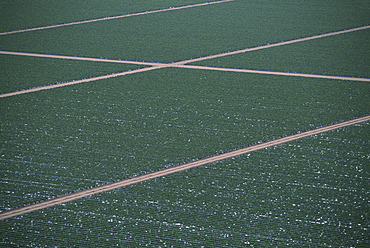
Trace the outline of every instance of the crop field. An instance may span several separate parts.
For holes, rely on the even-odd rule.
[[[0,101],[1,117],[0,246],[9,247],[368,247],[370,243],[370,162],[370,2],[365,0],[345,1],[294,0],[278,1],[240,0],[203,1],[199,0],[184,0],[30,1],[0,1]],[[350,121],[354,123],[241,154],[218,159],[195,168],[168,173],[151,179],[38,208],[39,204],[71,194],[156,172],[166,171],[204,158],[219,157],[230,152],[327,126]],[[20,213],[6,216],[16,210]]]

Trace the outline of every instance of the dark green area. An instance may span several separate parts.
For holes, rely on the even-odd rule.
[[[45,53],[95,57],[100,57],[161,62],[177,61],[251,47],[268,44],[366,25],[370,23],[368,15],[370,8],[370,4],[362,2],[356,5],[351,2],[347,4],[334,2],[322,4],[322,1],[288,1],[284,4],[237,1],[232,2],[179,10],[106,21],[10,35],[0,37],[0,50],[23,51]]]
[[[369,182],[370,170],[367,165],[370,152],[370,144],[365,134],[369,133],[370,123],[363,123],[310,137],[245,155],[119,189],[25,215],[2,222],[2,228],[9,231],[5,241],[19,240],[17,244],[26,245],[32,242],[36,245],[69,245],[72,238],[76,246],[88,246],[93,243],[97,246],[150,247],[286,247],[366,247],[369,243],[369,234],[367,229],[369,224]],[[29,235],[28,232],[39,232],[41,236]],[[43,235],[51,232],[58,232],[58,235]]]
[[[0,55],[0,93],[5,93],[27,89],[35,87],[88,78],[114,73],[140,68],[141,66],[116,63],[95,62],[85,61],[69,60],[46,58],[29,57],[25,56]]]
[[[199,65],[239,68],[291,72],[330,75],[361,77],[370,78],[370,49],[369,45],[370,33],[370,29],[343,34],[292,44],[229,56],[208,60],[192,63]]]
[[[59,1],[37,0],[30,1],[24,0],[2,0],[0,3],[0,32],[37,27],[91,19],[127,14],[142,12],[177,6],[200,3],[205,2],[198,0],[157,0],[153,1],[139,0],[106,0],[102,1],[98,0],[69,0]]]
[[[4,98],[0,98],[0,129],[1,211],[45,199],[56,195],[99,185],[226,151],[370,113],[370,84],[359,82],[198,70],[168,68],[87,83]],[[175,174],[1,221],[0,245],[8,246],[53,247],[57,246],[100,247],[202,247],[368,247],[370,241],[368,233],[369,221],[369,123],[363,123]],[[370,2],[364,0],[346,1],[266,0],[235,1],[226,3],[18,34],[0,36],[0,50],[7,50],[54,54],[150,61],[177,61],[367,25],[370,21]],[[245,65],[249,68],[360,76],[369,76],[366,46],[368,30],[351,33],[237,56],[211,62],[221,66]],[[201,1],[145,0],[103,1],[6,1],[0,3],[0,31],[26,28],[196,3]],[[10,56],[1,54],[1,92],[78,79],[133,69],[137,66]]]
[[[1,111],[6,114],[1,123],[3,164],[7,179],[17,173],[17,180],[25,181],[36,200],[44,199],[47,194],[53,195],[53,189],[41,189],[33,185],[48,183],[51,176],[59,176],[55,180],[55,194],[60,194],[60,187],[70,191],[97,185],[90,180],[107,181],[114,181],[179,163],[309,129],[369,113],[369,84],[343,81],[290,78],[275,76],[253,75],[240,73],[176,69],[159,69],[159,70],[89,83],[77,85],[2,99]],[[7,200],[5,208],[32,202],[28,197]],[[20,196],[26,193],[22,188],[14,194]]]

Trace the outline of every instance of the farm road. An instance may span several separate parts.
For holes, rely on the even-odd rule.
[[[342,80],[355,81],[370,82],[370,78],[346,77],[348,76],[339,76],[321,75],[317,74],[297,73],[273,71],[272,71],[245,69],[230,68],[220,67],[201,66],[191,65],[187,65],[175,64],[177,65],[172,65],[172,67],[185,68],[193,69],[210,70],[221,71],[240,72],[257,74],[274,75],[287,76],[304,77],[311,78],[332,79]]]
[[[219,0],[221,1],[207,2],[202,3],[175,7],[171,7],[163,9],[148,11],[136,13],[120,15],[116,16],[105,17],[80,21],[65,23],[61,24],[57,24],[45,26],[26,29],[4,32],[0,33],[0,35],[7,35],[11,34],[27,32],[46,29],[55,28],[61,27],[88,23],[116,19],[134,16],[143,15],[161,12],[176,10],[195,7],[220,3],[235,1],[233,0]]]
[[[104,185],[64,195],[58,196],[54,198],[36,203],[27,206],[21,207],[6,211],[0,213],[0,220],[2,220],[21,215],[34,211],[57,205],[63,203],[89,196],[122,187],[149,180],[155,178],[178,172],[210,163],[230,158],[248,153],[269,147],[274,146],[295,140],[318,134],[340,128],[368,121],[370,121],[370,115],[365,116],[342,122],[295,134],[269,141],[223,153],[180,165],[130,178]]]
[[[285,41],[266,45],[249,48],[223,53],[202,57],[186,60],[180,61],[173,64],[186,64],[205,60],[217,58],[232,55],[248,52],[260,50],[268,48],[276,47],[291,44],[300,42],[332,36],[351,32],[358,31],[370,28],[370,25],[366,25],[368,26],[363,26],[354,28],[331,32],[312,36]]]

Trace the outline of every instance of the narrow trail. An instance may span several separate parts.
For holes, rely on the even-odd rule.
[[[359,78],[357,77],[339,76],[324,75],[318,74],[296,73],[287,72],[271,71],[260,70],[248,69],[241,69],[233,68],[217,67],[205,66],[187,65],[175,64],[177,65],[172,65],[172,67],[183,68],[193,69],[208,70],[223,71],[234,72],[240,72],[256,74],[275,75],[284,76],[305,77],[310,78],[331,79],[341,80],[354,81],[370,82],[370,78]]]
[[[333,130],[360,123],[370,121],[370,115],[361,117],[322,127],[272,140],[247,147],[242,148],[194,161],[165,169],[130,178],[104,185],[59,196],[43,201],[6,211],[0,213],[0,220],[2,220],[21,215],[38,210],[64,203],[89,196],[100,193],[145,181],[155,178],[190,169],[214,162],[234,157],[269,147],[278,145],[299,139]]]
[[[39,91],[61,87],[78,84],[83,83],[100,80],[103,79],[107,79],[120,76],[132,74],[162,68],[162,66],[154,66],[150,67],[147,67],[139,69],[121,72],[112,74],[104,75],[96,77],[78,80],[62,83],[49,85],[37,87],[19,91],[12,92],[8,93],[0,94],[0,98],[1,98],[18,95],[28,93]]]
[[[370,28],[370,25],[366,25],[368,26],[363,26],[344,30],[331,32],[317,35],[301,38],[270,44],[249,48],[228,52],[217,54],[202,57],[175,62],[174,64],[180,64],[180,65],[211,59],[227,56],[254,51],[265,49],[275,47],[301,42],[311,40],[337,35],[351,32],[363,30]]]
[[[163,9],[148,11],[136,13],[120,15],[107,17],[92,19],[81,21],[72,22],[60,24],[51,25],[45,26],[26,29],[4,32],[0,33],[0,37],[2,35],[7,35],[11,34],[27,32],[41,30],[55,28],[66,26],[76,25],[81,24],[103,21],[122,18],[134,16],[144,15],[149,14],[162,12],[176,10],[195,7],[221,3],[226,2],[235,1],[233,0],[219,0],[221,1],[208,2],[196,4],[182,6],[176,7],[172,7]]]
[[[12,51],[6,51],[0,50],[0,54],[9,55],[25,56],[32,57],[50,58],[57,59],[75,60],[82,61],[100,62],[113,63],[120,63],[127,64],[142,65],[153,66],[164,65],[168,65],[165,63],[148,62],[138,61],[127,60],[113,59],[104,58],[84,57],[75,56],[63,55],[44,54],[38,53],[20,52]]]

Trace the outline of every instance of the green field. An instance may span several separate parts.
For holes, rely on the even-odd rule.
[[[92,23],[16,34],[1,37],[0,46],[2,50],[21,51],[79,56],[84,56],[162,62],[169,62],[182,60],[251,47],[288,40],[365,25],[370,21],[367,15],[370,8],[369,4],[364,7],[350,5],[343,7],[332,8],[321,4],[308,4],[303,1],[291,3],[291,6],[284,4],[279,8],[275,8],[281,4],[270,4],[250,3],[243,1],[235,1],[233,2],[186,9],[179,11],[172,11]],[[343,22],[343,17],[350,16],[349,21]],[[354,15],[355,10],[359,11]]]
[[[349,33],[323,39],[312,40],[263,50],[255,51],[197,62],[191,63],[198,65],[217,66],[235,68],[239,68],[263,70],[290,72],[296,72],[314,74],[360,77],[370,78],[370,66],[369,64],[370,50],[365,48],[370,34],[370,30],[363,30],[353,33]]]
[[[366,247],[368,216],[367,195],[369,184],[364,176],[369,174],[368,161],[368,139],[362,135],[370,131],[368,123],[350,127],[263,150],[249,155],[207,165],[202,167],[116,190],[29,214],[1,223],[15,228],[9,232],[8,242],[13,238],[24,239],[18,244],[58,244],[67,246],[72,238],[77,246],[87,246],[91,244],[130,247],[212,247],[239,247],[248,245],[257,247],[294,246],[313,247],[344,246]],[[37,233],[58,232],[57,236],[29,236],[29,227]]]
[[[43,0],[37,0],[32,2],[21,0],[13,0],[11,1],[4,1],[0,2],[0,28],[1,32],[11,31],[19,29],[23,29],[72,22],[105,17],[143,12],[150,10],[154,10],[191,4],[202,3],[202,0],[176,0],[175,2],[172,0],[148,1],[144,0],[126,0],[122,1],[114,0],[105,0],[104,2],[97,0],[82,1],[68,0],[56,2],[52,2]]]
[[[35,178],[29,178],[27,173],[44,175],[37,184],[42,185],[51,179],[46,175],[54,174],[60,176],[60,185],[71,185],[71,177],[77,179],[77,186],[72,184],[70,190],[88,187],[90,184],[83,184],[79,178],[112,181],[194,159],[305,130],[330,123],[334,120],[343,120],[369,113],[369,103],[368,90],[363,92],[363,83],[349,83],[333,80],[322,80],[319,85],[315,79],[284,78],[280,76],[268,76],[180,69],[162,69],[155,71],[62,88],[4,99],[2,108],[8,112],[7,119],[2,125],[6,144],[3,157],[12,171],[23,172],[23,181],[29,181],[28,186],[35,182]],[[276,92],[280,92],[278,98],[268,97]],[[51,189],[46,189],[49,194],[53,195]],[[35,191],[40,192],[39,187],[35,187]],[[38,197],[45,198],[45,193]],[[30,199],[22,199],[27,203]]]
[[[370,114],[370,83],[364,82],[178,68],[169,67],[102,80],[0,98],[1,164],[0,211],[6,210],[44,200],[54,196],[92,187],[161,169],[216,154]],[[0,221],[0,246],[11,247],[275,247],[365,247],[369,245],[369,161],[370,155],[369,122],[365,122],[170,175]],[[156,62],[173,62],[368,25],[370,5],[367,1],[279,1],[275,2],[236,0],[235,1],[98,22],[0,36],[0,50]],[[369,29],[193,63],[198,65],[370,78]],[[162,0],[150,1],[67,1],[53,3],[43,0],[29,2],[17,0],[0,2],[0,31],[6,31],[152,10],[203,2]],[[131,64],[109,63],[9,55],[0,54],[0,94],[131,70],[143,67]]]
[[[3,77],[0,80],[0,93],[6,93],[14,91],[22,90],[39,86],[49,85],[59,83],[72,81],[85,78],[89,78],[108,74],[140,68],[140,66],[114,63],[95,62],[57,59],[18,56],[10,55],[0,55],[0,72]]]

